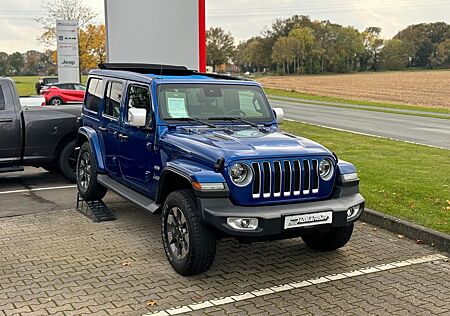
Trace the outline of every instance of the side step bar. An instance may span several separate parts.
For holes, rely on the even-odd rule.
[[[0,168],[0,173],[9,172],[24,171],[24,167],[20,166],[18,167],[8,167]]]
[[[97,181],[104,186],[113,191],[117,194],[135,204],[151,212],[151,213],[155,213],[160,207],[157,203],[156,205],[154,201],[135,191],[127,187],[115,180],[106,175],[98,174],[97,177]]]

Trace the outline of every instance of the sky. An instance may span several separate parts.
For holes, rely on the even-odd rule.
[[[450,24],[450,0],[307,0],[206,0],[206,13],[207,27],[214,26],[219,26],[232,33],[236,42],[258,35],[265,29],[269,28],[276,18],[286,18],[295,14],[308,15],[314,20],[327,20],[344,25],[350,25],[362,30],[370,26],[378,26],[382,28],[382,34],[383,38],[389,38],[409,25],[418,23],[443,21]],[[44,14],[40,0],[0,0],[0,51],[11,53],[16,51],[23,52],[33,49],[42,50],[46,48],[36,39],[43,29],[34,19]],[[104,22],[104,0],[83,0],[98,13],[97,22]]]

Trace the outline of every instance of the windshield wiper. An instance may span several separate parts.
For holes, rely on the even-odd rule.
[[[211,123],[209,123],[200,119],[187,117],[182,117],[184,118],[166,118],[163,120],[170,121],[177,121],[194,122],[199,123],[203,125],[205,125],[212,128],[217,128],[217,126]]]
[[[211,117],[207,119],[210,120],[214,120],[231,121],[240,122],[251,126],[254,127],[260,127],[257,124],[247,120],[237,117]]]

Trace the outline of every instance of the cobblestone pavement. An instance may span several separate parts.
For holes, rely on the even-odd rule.
[[[160,236],[160,218],[134,207],[126,202],[117,201],[109,206],[119,219],[112,222],[94,223],[74,210],[59,210],[12,217],[0,218],[0,315],[139,315],[159,312],[162,316],[174,313],[171,308],[238,294],[338,273],[436,254],[432,248],[407,239],[400,239],[394,234],[367,224],[358,223],[350,244],[340,250],[330,253],[319,253],[308,249],[300,239],[242,245],[232,240],[223,240],[219,244],[215,263],[207,273],[193,277],[183,277],[176,274],[165,259]],[[331,314],[342,315],[450,315],[450,262],[441,259],[362,275],[352,274],[347,278],[283,291],[191,312],[196,315],[246,315],[327,315]]]

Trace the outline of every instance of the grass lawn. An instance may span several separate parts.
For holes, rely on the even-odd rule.
[[[38,76],[13,76],[15,77],[11,77],[15,82],[20,97],[35,95],[36,95],[35,86],[36,82],[38,81],[40,77]],[[86,84],[87,80],[87,76],[82,76],[80,81],[84,84]]]
[[[423,107],[415,105],[407,105],[387,103],[366,101],[346,99],[342,98],[325,96],[320,96],[285,90],[268,88],[264,88],[266,94],[272,96],[276,96],[296,98],[320,102],[330,102],[343,103],[343,108],[347,104],[366,105],[380,108],[379,111],[382,112],[389,112],[393,113],[406,114],[402,112],[396,112],[395,109],[401,109],[421,111],[429,112],[442,113],[450,114],[450,109],[441,108]],[[424,115],[425,116],[433,116],[431,115]],[[375,108],[374,111],[378,111]],[[386,110],[391,109],[393,110]]]
[[[445,233],[450,234],[450,150],[438,149],[391,140],[361,135],[289,121],[282,124],[282,129],[293,134],[306,137],[318,142],[335,152],[340,159],[354,163],[357,168],[360,179],[360,189],[366,200],[366,206],[377,211],[398,217]]]

